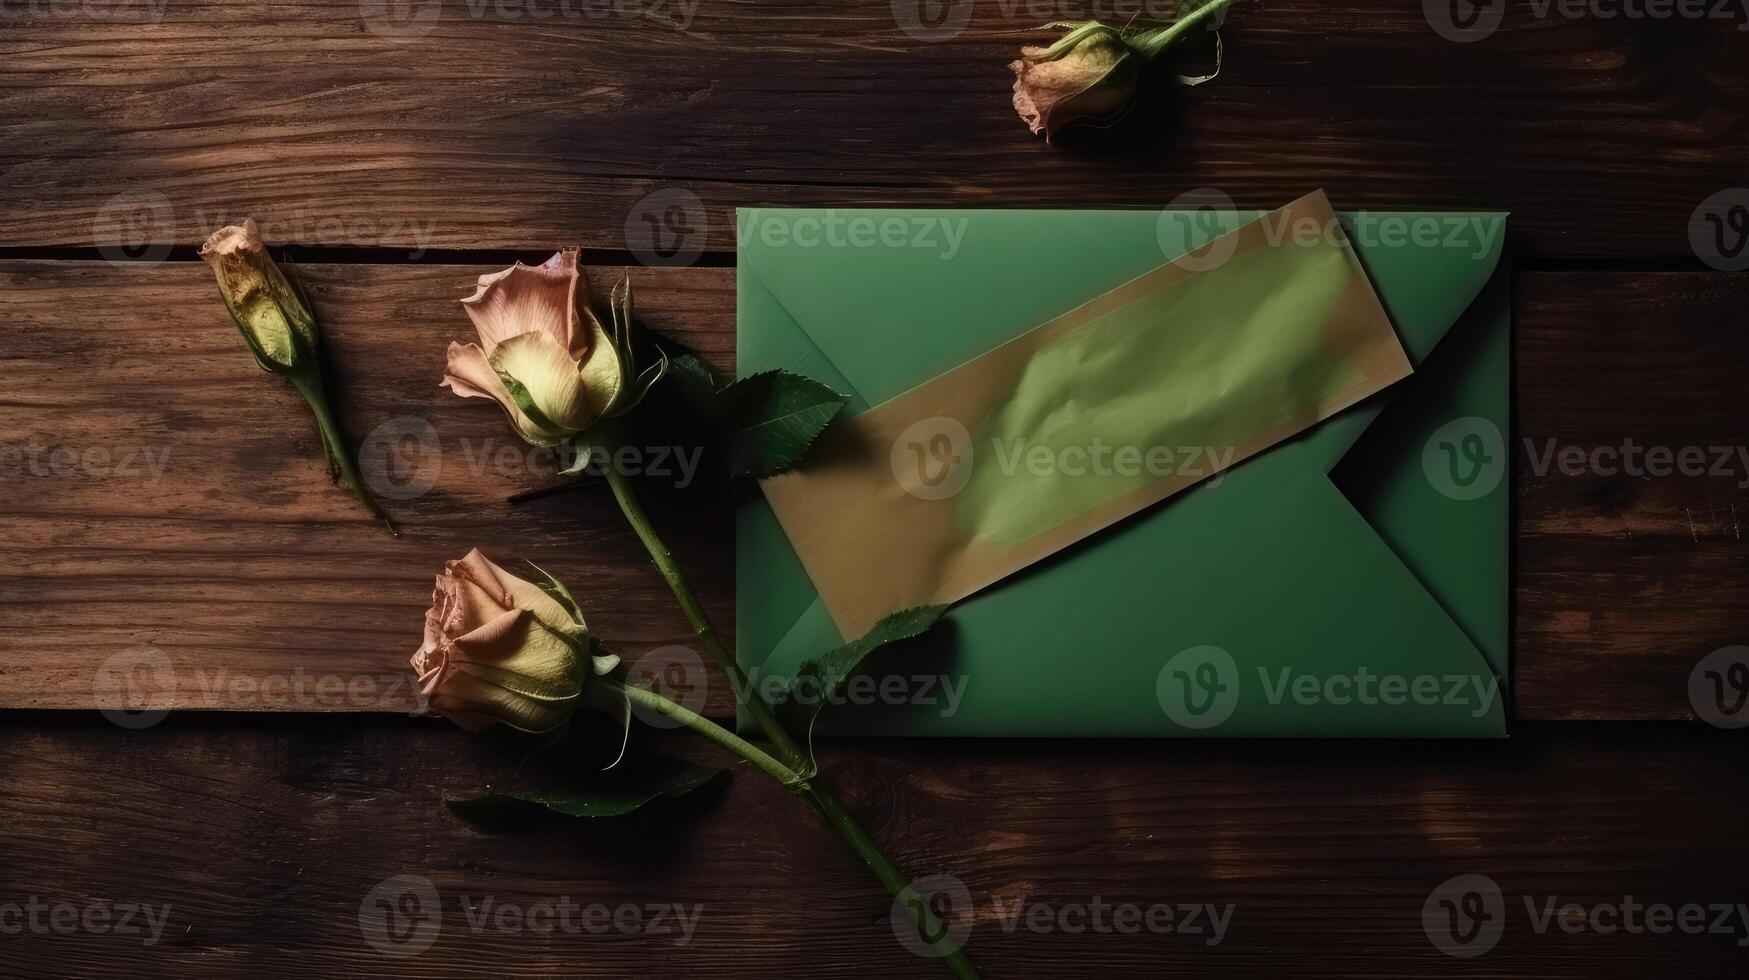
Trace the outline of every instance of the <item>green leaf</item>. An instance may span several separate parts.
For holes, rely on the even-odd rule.
[[[794,735],[805,740],[811,749],[811,734],[814,723],[824,706],[846,680],[858,672],[864,660],[876,650],[889,644],[920,635],[934,625],[947,609],[946,605],[917,606],[885,617],[859,639],[839,647],[819,658],[802,662],[796,677],[778,699],[775,710],[781,723]]]
[[[694,354],[686,353],[672,358],[666,378],[684,404],[694,412],[709,416],[718,414],[717,393],[718,389],[716,377],[703,360]]]
[[[459,816],[473,822],[490,822],[544,809],[568,816],[593,818],[622,816],[634,812],[656,799],[680,797],[707,784],[724,770],[668,758],[639,758],[637,767],[628,766],[604,772],[589,780],[593,785],[573,789],[500,791],[466,799],[445,800],[447,807]]]
[[[829,423],[842,411],[849,398],[814,380],[781,369],[757,374],[731,384],[719,394],[719,404],[725,413],[730,434],[730,452],[736,474],[761,478],[777,475],[794,467]]]

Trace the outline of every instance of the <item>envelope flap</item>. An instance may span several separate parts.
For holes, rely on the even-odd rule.
[[[758,372],[781,369],[812,378],[851,398],[851,411],[861,411],[869,405],[858,390],[798,323],[790,311],[757,275],[741,275],[737,284],[737,318],[739,323],[760,323],[760,330],[739,333],[737,337],[737,359],[742,377]]]
[[[1359,212],[1345,217],[1351,241],[1398,333],[1411,362],[1419,369],[1493,276],[1502,254],[1506,213]],[[1334,467],[1393,399],[1389,391],[1329,420],[1302,438],[1302,445],[1328,470]]]
[[[1197,733],[1222,736],[1361,735],[1498,737],[1506,728],[1499,688],[1472,643],[1325,478],[1288,448],[1233,471],[1225,484],[1189,492],[1172,506],[1149,511],[1123,534],[1102,537],[1063,561],[1041,564],[1010,584],[956,606],[949,620],[951,651],[944,661],[929,650],[894,650],[887,668],[912,677],[941,672],[934,685],[903,703],[846,704],[821,717],[823,734],[1101,736]],[[1164,715],[1160,677],[1175,653],[1211,646],[1220,648],[1230,670],[1225,682],[1239,694],[1219,726],[1193,731]],[[761,675],[791,676],[801,662],[839,641],[828,614],[815,602],[753,667]],[[1391,676],[1420,686],[1437,679],[1440,698],[1356,705],[1352,699],[1301,698],[1292,689],[1307,677],[1361,685]],[[1171,560],[1162,556],[1227,553],[1253,554],[1255,561]],[[1462,697],[1443,696],[1456,683]],[[1235,523],[1234,512],[1253,516]]]
[[[737,509],[736,580],[761,583],[759,603],[737,602],[737,647],[743,651],[773,649],[811,604],[818,604],[817,593],[764,498],[758,494]],[[742,328],[737,335],[737,359],[743,374],[782,368],[816,379],[851,397],[850,410],[866,410],[868,402],[834,366],[757,276],[742,274],[737,280],[737,320],[741,325],[759,324],[758,330]]]
[[[1356,509],[1470,637],[1496,674],[1504,678],[1509,672],[1510,609],[1504,585],[1509,580],[1511,486],[1506,434],[1510,432],[1510,282],[1504,269],[1482,291],[1444,341],[1337,468],[1330,477]]]

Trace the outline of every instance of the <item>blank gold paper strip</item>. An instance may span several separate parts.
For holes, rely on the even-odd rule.
[[[1386,315],[1321,191],[1271,213],[829,430],[799,469],[761,483],[771,506],[843,636],[854,639],[887,614],[912,606],[956,601],[1281,441],[1408,376],[1412,370]]]

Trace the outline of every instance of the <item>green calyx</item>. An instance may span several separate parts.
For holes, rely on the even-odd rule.
[[[1068,33],[1061,37],[1036,59],[1040,61],[1059,60],[1090,39],[1102,34],[1114,37],[1137,56],[1150,61],[1188,37],[1198,28],[1204,28],[1236,0],[1182,0],[1174,20],[1164,24],[1148,21],[1134,21],[1120,29],[1093,20],[1078,22],[1053,22],[1044,26],[1069,29]]]

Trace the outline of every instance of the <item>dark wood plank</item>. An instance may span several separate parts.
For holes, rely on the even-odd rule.
[[[0,366],[11,385],[0,407],[8,448],[112,452],[146,449],[168,459],[156,481],[146,472],[33,472],[12,456],[0,529],[0,707],[89,707],[108,658],[144,647],[169,658],[182,709],[410,710],[404,670],[438,563],[479,543],[501,557],[528,556],[577,586],[602,635],[633,653],[687,641],[687,628],[602,487],[508,505],[507,496],[556,484],[553,469],[512,439],[495,408],[438,389],[444,344],[471,331],[454,302],[480,269],[436,266],[327,265],[303,268],[326,320],[346,420],[356,442],[397,419],[428,424],[437,452],[407,445],[401,476],[438,462],[428,493],[388,503],[406,534],[393,540],[325,480],[313,431],[295,394],[253,368],[218,304],[203,264],[0,263]],[[1708,652],[1749,640],[1749,557],[1740,526],[1749,519],[1749,462],[1734,454],[1724,475],[1564,473],[1559,454],[1602,446],[1749,447],[1741,414],[1729,411],[1749,382],[1737,318],[1749,293],[1749,275],[1544,273],[1520,277],[1518,339],[1516,716],[1525,719],[1692,718],[1688,680]],[[640,306],[652,324],[732,367],[732,270],[639,271]],[[722,626],[732,621],[731,540],[725,499],[694,491],[657,494],[652,503]],[[292,680],[302,689],[358,681],[362,695],[286,694]],[[712,710],[728,709],[728,691],[713,690]],[[591,269],[598,290],[619,270]],[[1552,439],[1557,461],[1538,474]]]
[[[273,6],[118,0],[9,7],[0,41],[0,81],[10,109],[0,124],[0,204],[6,245],[196,244],[213,228],[253,213],[276,241],[417,251],[442,247],[636,247],[651,205],[698,199],[682,249],[732,247],[734,206],[761,204],[1061,205],[1159,207],[1197,186],[1221,188],[1243,207],[1273,207],[1321,185],[1340,207],[1508,209],[1530,248],[1547,256],[1651,256],[1693,263],[1686,225],[1703,198],[1741,183],[1749,142],[1741,10],[1716,19],[1644,21],[1558,14],[1569,7],[1514,0],[1497,32],[1479,43],[1453,44],[1431,28],[1422,5],[1384,0],[1269,0],[1233,12],[1224,76],[1203,88],[1166,94],[1159,109],[1100,145],[1044,146],[1013,115],[1006,64],[1044,21],[1082,16],[1095,5],[977,0],[960,34],[935,44],[900,27],[906,3],[654,0],[619,5],[634,15],[530,17],[529,8],[560,11],[551,0],[458,0],[409,4],[351,0],[291,0]],[[372,29],[384,9],[440,12],[429,34],[395,41]],[[617,8],[575,0],[572,14]]]
[[[1540,933],[1524,903],[1713,905],[1743,903],[1749,856],[1742,845],[1744,740],[1703,726],[1527,726],[1509,743],[1302,743],[1285,755],[1277,744],[1213,741],[1188,754],[1145,743],[872,743],[834,747],[825,761],[852,806],[907,874],[950,874],[965,884],[973,903],[968,948],[989,977],[1430,976],[1563,977],[1741,975],[1747,926],[1734,911],[1719,934],[1564,933],[1565,912]],[[439,801],[509,777],[517,762],[438,722],[256,719],[249,724],[176,720],[142,733],[73,723],[0,728],[4,792],[0,792],[0,905],[169,909],[162,937],[22,928],[4,938],[7,971],[27,975],[465,975],[945,977],[896,942],[880,887],[797,802],[754,772],[739,772],[711,797],[624,821],[584,825],[554,820],[505,834],[462,824]],[[1004,929],[1002,911],[1021,901],[1059,911],[1094,903],[1233,905],[1223,937]],[[472,931],[468,914],[567,900],[575,906],[696,906],[696,931],[683,945],[678,934]],[[1504,935],[1478,959],[1451,959],[1430,943],[1421,914],[1432,891],[1458,874],[1485,874],[1503,891]],[[376,885],[399,874],[427,878],[439,896],[442,923],[426,952],[398,959],[378,953],[361,931],[361,908]]]
[[[1531,275],[1522,278],[1516,339],[1517,452],[1516,694],[1521,711],[1538,718],[1668,718],[1689,716],[1689,679],[1700,659],[1717,649],[1749,642],[1749,420],[1737,408],[1749,386],[1749,342],[1737,326],[1749,297],[1749,275],[1695,274],[1631,275],[1596,273]],[[1695,463],[1697,451],[1705,454],[1704,471],[1677,471]]]

